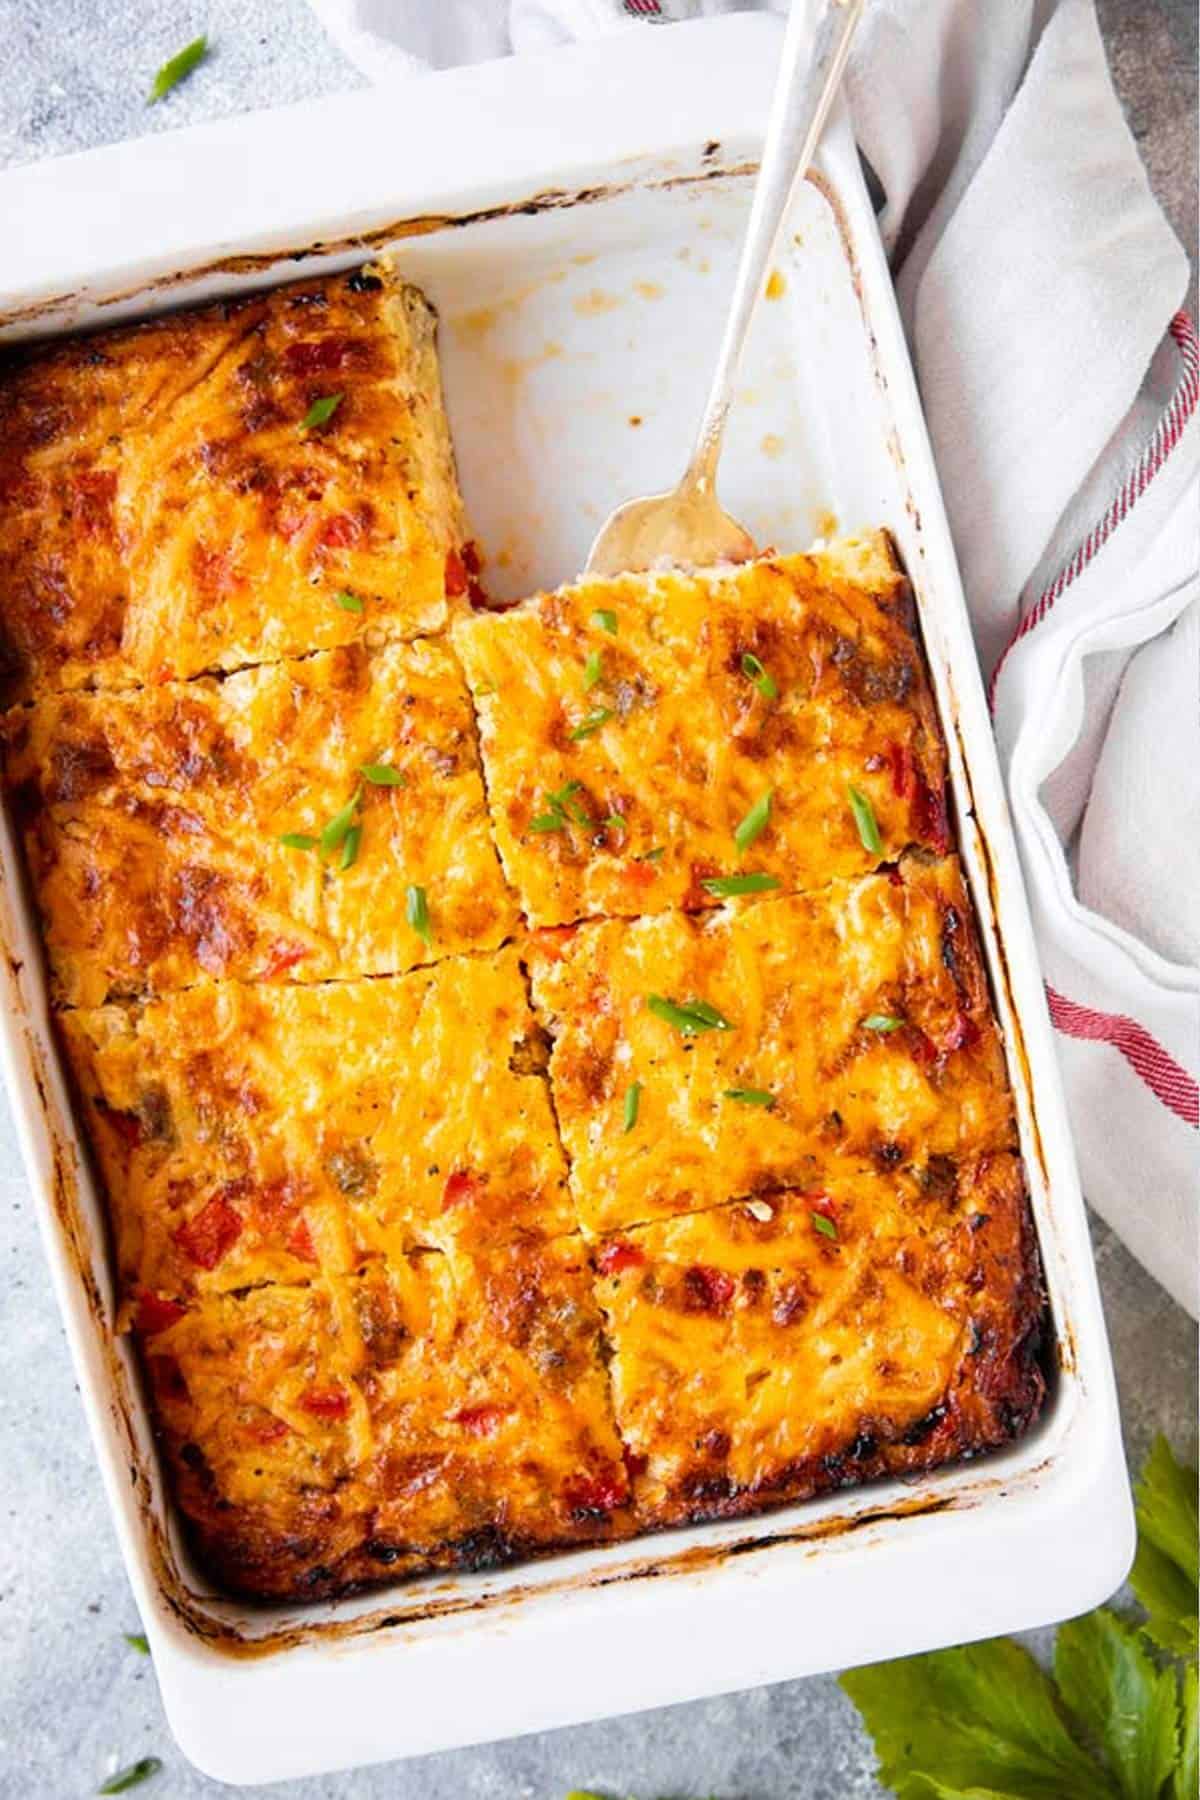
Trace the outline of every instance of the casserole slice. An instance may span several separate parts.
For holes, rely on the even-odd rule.
[[[452,629],[477,709],[486,780],[500,855],[531,925],[557,925],[592,915],[630,915],[715,905],[724,887],[750,879],[791,893],[866,872],[915,844],[940,853],[948,849],[944,755],[907,582],[884,532],[812,552],[694,574],[673,571],[580,582],[505,612],[462,615]]]
[[[812,894],[775,897],[705,911],[590,923],[531,939],[527,953],[536,1008],[553,1041],[550,1074],[577,1207],[586,1229],[601,1233],[772,1188],[819,1185],[826,1160],[850,1154],[885,1171],[1014,1147],[1015,1127],[1002,1054],[959,864],[912,854],[891,871],[834,883]]]
[[[558,1545],[610,1538],[627,1529],[628,1486],[599,1349],[600,1319],[582,1240],[566,1238],[536,1246],[504,1246],[484,1255],[427,1253],[371,1262],[355,1274],[208,1297],[183,1307],[163,1307],[140,1328],[158,1427],[174,1475],[177,1498],[203,1564],[227,1591],[259,1596],[308,1598],[434,1568],[484,1568]]]
[[[406,638],[443,628],[453,594],[467,592],[464,529],[436,362],[434,316],[421,295],[380,265],[17,355],[0,371],[0,646],[10,699],[78,686],[123,686],[185,677],[351,642]]]
[[[302,1283],[430,1246],[472,1249],[513,1241],[536,1242],[576,1228],[534,1025],[515,952],[452,960],[398,978],[299,986],[205,984],[151,1004],[67,1012],[58,1018],[109,1197],[123,1325],[148,1298],[177,1302],[268,1282]]]
[[[5,772],[41,918],[56,1003],[89,1006],[221,978],[312,981],[338,976],[394,973],[456,951],[496,948],[518,921],[491,840],[468,698],[457,665],[444,645],[422,641],[367,651],[360,644],[232,674],[123,693],[68,693],[10,710],[5,723]]]
[[[1033,1421],[1044,1393],[1037,1357],[1043,1298],[1019,1159],[1003,1153],[890,1174],[839,1164],[811,1191],[781,1190],[608,1238],[597,1252],[597,1290],[613,1346],[611,1371],[618,1422],[635,1472],[635,1513],[641,1527],[739,1514],[886,1474],[910,1473],[1005,1442]]]

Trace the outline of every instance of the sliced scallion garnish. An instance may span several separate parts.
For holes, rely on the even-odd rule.
[[[432,946],[433,938],[425,890],[422,886],[411,885],[406,888],[406,916],[408,924],[427,946]]]
[[[616,635],[618,628],[617,614],[611,609],[597,609],[591,615],[591,624],[611,635]]]
[[[625,1134],[630,1133],[635,1127],[638,1117],[642,1084],[635,1081],[628,1086],[625,1093],[623,1105],[623,1129]]]
[[[874,1013],[865,1017],[862,1022],[864,1028],[879,1033],[891,1033],[901,1028],[904,1020],[893,1015],[878,1013]]]
[[[810,1220],[815,1230],[825,1237],[833,1241],[837,1241],[838,1235],[836,1224],[827,1216],[814,1210],[810,1214]]]
[[[685,1035],[693,1035],[711,1030],[727,1031],[733,1029],[732,1023],[710,1003],[693,998],[684,1003],[677,1003],[657,994],[649,994],[646,1001],[649,1011]]]
[[[883,846],[873,807],[869,798],[856,787],[850,786],[846,791],[862,846],[871,854],[880,854]]]
[[[319,843],[318,838],[309,834],[298,832],[290,832],[279,835],[279,842],[285,847],[296,850],[308,851],[316,849]]]
[[[347,590],[340,590],[333,595],[334,603],[343,610],[357,614],[364,613],[364,602],[361,597]]]
[[[760,836],[767,826],[770,816],[771,790],[767,789],[747,812],[734,831],[734,840],[739,851],[744,851]]]
[[[779,877],[763,872],[754,872],[738,875],[705,878],[700,885],[709,893],[718,897],[726,897],[763,892],[780,888]]]
[[[582,681],[585,691],[589,691],[603,678],[603,660],[601,654],[598,650],[592,650],[588,655],[585,662]]]
[[[207,35],[200,35],[159,68],[147,99],[147,105],[156,103],[188,76],[206,55],[208,50]]]
[[[741,658],[741,667],[743,672],[753,683],[759,693],[764,699],[771,700],[777,697],[778,693],[777,685],[758,657],[750,652],[744,652]]]
[[[343,399],[342,393],[317,397],[310,405],[302,421],[303,428],[308,429],[320,427],[328,423],[338,409]]]
[[[362,790],[361,785],[342,809],[330,819],[321,832],[319,840],[320,849],[323,856],[329,856],[341,847],[354,824],[356,815],[361,804]]]
[[[725,1097],[741,1104],[767,1109],[775,1105],[775,1096],[769,1091],[751,1088],[732,1088],[724,1091]]]
[[[600,729],[612,716],[612,709],[601,707],[590,714],[568,734],[571,741],[579,741],[590,736]]]
[[[391,765],[382,763],[362,765],[359,772],[369,784],[386,787],[403,787],[407,785],[407,776]]]

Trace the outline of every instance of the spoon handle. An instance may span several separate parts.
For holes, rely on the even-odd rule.
[[[682,487],[713,491],[723,435],[746,333],[765,282],[781,225],[796,183],[809,167],[842,75],[864,0],[824,0],[814,35],[809,30],[811,0],[792,0],[759,170],[733,298],[703,419]]]

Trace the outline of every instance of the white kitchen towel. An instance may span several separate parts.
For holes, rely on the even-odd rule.
[[[1173,1296],[1200,1316],[1200,1094],[1200,563],[1198,370],[1195,332],[1178,309],[1187,286],[1187,260],[1153,198],[1112,87],[1091,0],[869,0],[848,79],[856,134],[886,196],[880,213],[964,577],[1025,867],[1087,1196]],[[311,0],[333,37],[372,79],[410,78],[419,69],[546,48],[601,32],[626,31],[632,57],[645,27],[739,8],[719,0]]]

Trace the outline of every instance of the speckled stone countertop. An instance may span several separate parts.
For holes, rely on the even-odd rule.
[[[6,1107],[0,1102],[0,1796],[68,1800],[92,1794],[106,1774],[149,1753],[163,1758],[164,1772],[143,1790],[149,1800],[193,1800],[230,1791],[190,1770],[170,1739],[149,1663],[127,1649],[121,1634],[139,1627],[102,1495]],[[157,0],[153,8],[106,0],[0,0],[0,167],[254,108],[294,101],[361,85],[361,78],[326,39],[302,0]],[[718,1796],[720,1800],[863,1800],[879,1794],[868,1743],[833,1678],[818,1678],[363,1772],[289,1783],[269,1791],[291,1800],[558,1800],[577,1785],[614,1795]],[[1158,193],[1196,263],[1196,15],[1193,0],[1099,0],[1117,81]],[[1194,1328],[1099,1224],[1096,1245],[1131,1459],[1138,1460],[1159,1428],[1184,1449],[1194,1449],[1197,1366]],[[169,106],[147,114],[142,95],[159,62],[203,29],[217,48],[202,74],[177,91]]]

